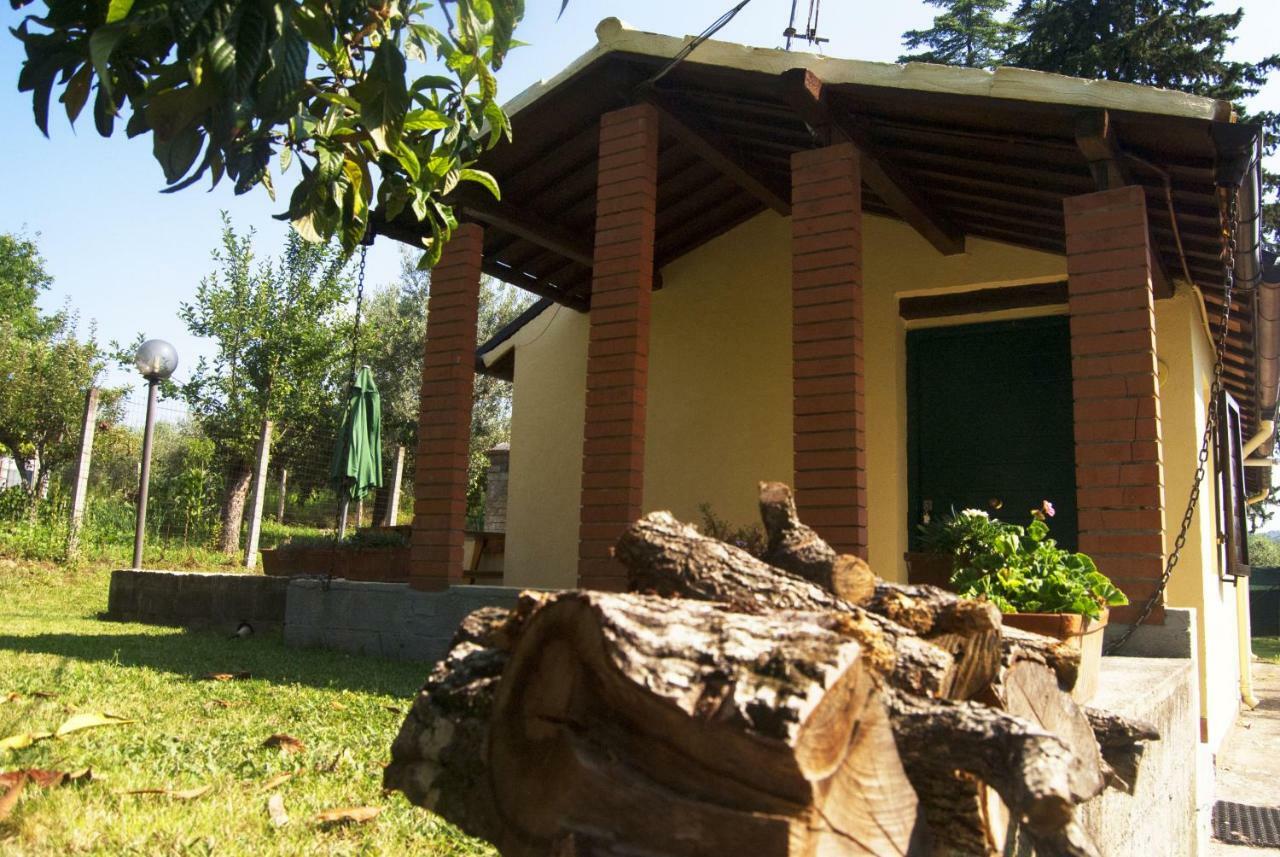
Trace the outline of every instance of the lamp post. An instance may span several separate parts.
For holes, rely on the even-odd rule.
[[[132,567],[136,570],[141,568],[147,506],[155,411],[159,382],[170,377],[178,366],[178,356],[174,347],[164,340],[148,340],[141,345],[135,355],[135,365],[149,384],[137,509],[133,561]]]

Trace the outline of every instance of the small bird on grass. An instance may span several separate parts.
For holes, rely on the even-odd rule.
[[[254,634],[254,628],[250,623],[243,621],[239,623],[235,633],[229,639],[246,639]]]

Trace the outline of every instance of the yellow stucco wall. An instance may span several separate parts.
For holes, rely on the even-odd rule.
[[[668,509],[683,519],[697,521],[699,504],[709,502],[718,516],[738,525],[756,523],[755,483],[762,479],[791,480],[790,271],[789,222],[767,212],[663,268],[664,289],[654,294],[646,438],[645,510]],[[870,560],[881,575],[895,580],[906,575],[901,558],[907,538],[905,355],[905,326],[897,313],[900,296],[1059,279],[1066,274],[1062,257],[971,238],[967,253],[945,259],[904,223],[868,216],[864,225],[864,289]],[[576,554],[587,318],[571,311],[550,309],[520,332],[517,338],[506,565],[508,585],[570,586]],[[972,318],[956,317],[949,323],[969,323]]]
[[[1237,621],[1235,585],[1222,581],[1216,539],[1217,496],[1211,455],[1206,480],[1185,546],[1169,586],[1167,604],[1196,610],[1201,717],[1205,719],[1209,746],[1217,747],[1232,724],[1239,706],[1239,664],[1237,646]],[[1166,505],[1165,520],[1166,550],[1171,550],[1187,504],[1206,420],[1206,402],[1212,379],[1213,350],[1196,305],[1200,299],[1191,289],[1182,289],[1173,298],[1156,302],[1157,351],[1159,356]]]

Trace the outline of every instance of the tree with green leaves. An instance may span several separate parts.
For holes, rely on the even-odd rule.
[[[51,476],[74,456],[78,444],[87,391],[95,383],[105,365],[103,355],[91,332],[85,339],[78,335],[75,315],[65,311],[47,315],[38,310],[37,299],[53,283],[35,241],[22,235],[0,234],[0,444],[26,474],[25,484],[31,496],[42,496]]]
[[[1128,0],[1100,3],[1095,0],[1021,0],[1013,19],[1022,34],[1007,53],[1006,62],[1011,65],[1081,77],[1106,79],[1179,90],[1230,102],[1244,120],[1262,123],[1265,133],[1266,155],[1274,154],[1280,141],[1280,113],[1248,111],[1247,102],[1261,90],[1271,73],[1280,67],[1280,52],[1249,62],[1228,60],[1225,55],[1245,17],[1242,9],[1217,13],[1209,0]],[[1280,175],[1268,171],[1264,177],[1271,202],[1263,213],[1271,240],[1280,240],[1280,206],[1274,198],[1280,187]]]
[[[291,231],[279,260],[258,261],[252,247],[254,232],[238,234],[225,216],[220,248],[213,253],[215,270],[200,283],[193,301],[181,304],[180,315],[191,334],[214,341],[214,357],[201,359],[175,392],[185,400],[204,435],[211,440],[227,478],[221,505],[221,548],[227,553],[237,551],[245,503],[251,481],[254,451],[265,419],[274,421],[274,443],[285,444],[293,434],[307,432],[330,421],[342,391],[342,373],[349,370],[349,322],[343,307],[351,291],[345,256],[339,248],[306,242]]]
[[[374,292],[367,302],[366,333],[361,335],[362,361],[371,367],[382,396],[384,455],[391,457],[395,444],[403,444],[411,452],[416,449],[421,370],[431,275],[417,268],[413,253],[405,249],[401,256],[401,277],[397,284]],[[468,516],[482,515],[487,459],[485,453],[495,445],[510,440],[511,385],[503,380],[478,374],[474,382],[472,431],[469,449],[468,488]],[[477,332],[478,344],[487,340],[530,305],[526,292],[487,277],[482,281],[479,297]]]
[[[945,11],[934,17],[931,28],[906,31],[902,36],[906,48],[919,52],[901,55],[898,62],[921,62],[983,68],[990,68],[1001,64],[1018,29],[1005,16],[1010,0],[926,0],[929,4]]]
[[[281,173],[297,160],[301,174],[285,215],[307,239],[321,242],[336,235],[349,253],[367,232],[371,208],[380,204],[391,219],[407,211],[425,227],[425,265],[434,264],[456,221],[442,197],[461,181],[476,181],[498,193],[492,177],[471,168],[479,154],[509,133],[509,122],[497,101],[496,71],[513,45],[513,31],[523,15],[524,0],[443,0],[429,21],[430,3],[407,0],[368,3],[328,0],[46,0],[46,14],[26,16],[13,31],[25,48],[18,89],[31,93],[35,123],[47,135],[50,105],[55,95],[73,124],[92,97],[94,126],[108,137],[123,119],[128,137],[149,136],[170,191],[187,187],[207,174],[215,185],[226,175],[240,194],[260,185],[274,195],[272,161],[278,154]],[[10,0],[18,10],[34,0]]]

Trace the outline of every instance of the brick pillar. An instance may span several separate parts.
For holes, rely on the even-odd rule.
[[[651,105],[639,105],[605,114],[601,120],[596,224],[589,336],[580,529],[579,586],[605,590],[625,588],[624,570],[611,556],[611,549],[626,526],[640,516],[643,490],[644,441],[655,223],[659,116]]]
[[[860,163],[858,151],[848,143],[792,155],[792,260],[794,443],[795,495],[801,518],[840,551],[866,557],[867,529],[862,303],[862,235]]]
[[[410,581],[414,589],[441,589],[461,580],[466,504],[468,452],[471,426],[478,301],[483,241],[483,228],[473,224],[460,224],[446,246],[442,258],[432,272],[422,377],[415,472],[415,499]]]
[[[1131,622],[1160,579],[1165,557],[1163,476],[1159,390],[1146,204],[1143,189],[1128,186],[1066,199],[1064,203],[1068,268],[1080,550],[1092,556],[1100,567],[1129,597],[1133,605],[1113,611],[1114,621]],[[1149,621],[1163,624],[1163,607],[1157,606]]]

